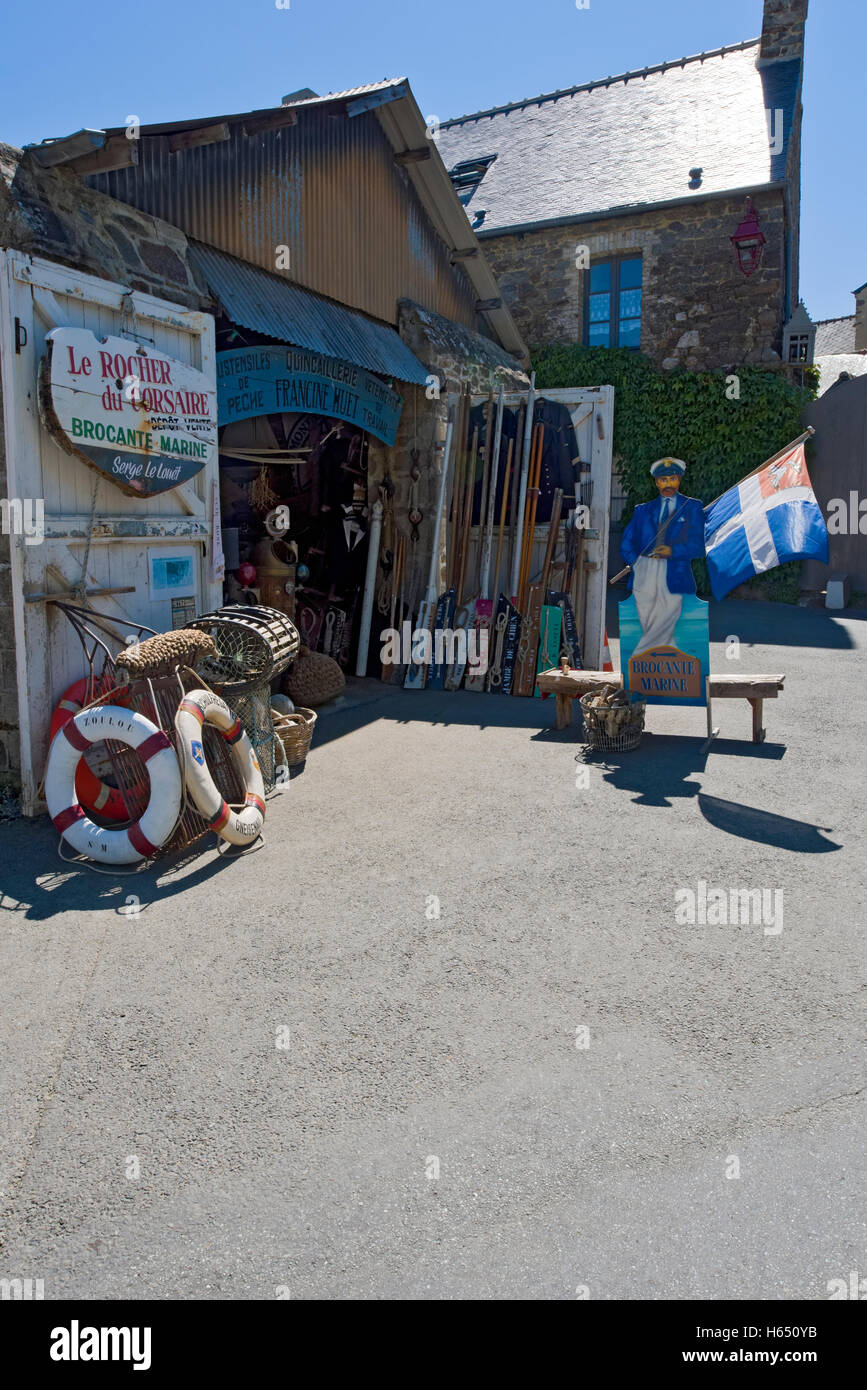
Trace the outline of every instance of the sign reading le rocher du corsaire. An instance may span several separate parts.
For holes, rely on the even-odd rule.
[[[204,467],[217,447],[217,396],[204,374],[156,349],[122,337],[98,338],[88,329],[61,327],[48,333],[40,380],[40,399],[48,427],[63,446],[132,496],[150,497],[185,483]]]

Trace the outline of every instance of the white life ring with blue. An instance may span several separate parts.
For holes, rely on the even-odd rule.
[[[224,701],[212,692],[200,688],[187,693],[180,703],[175,720],[178,750],[187,789],[198,810],[219,837],[235,845],[249,845],[261,834],[265,816],[265,791],[261,770],[250,740],[239,719],[233,715]],[[214,725],[229,746],[245,786],[245,804],[240,811],[233,810],[226,802],[217,788],[207,765],[202,735],[204,722]]]

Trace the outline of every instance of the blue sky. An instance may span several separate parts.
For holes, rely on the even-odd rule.
[[[148,0],[145,4],[86,0],[77,5],[47,0],[35,5],[13,0],[5,8],[0,66],[0,139],[18,145],[92,126],[121,125],[133,114],[146,123],[278,105],[283,94],[307,86],[321,93],[387,77],[408,75],[422,111],[440,119],[759,36],[763,0],[592,0],[581,10],[570,0],[291,0],[285,9],[268,0]],[[863,57],[867,44],[867,4],[862,0],[811,0],[806,52],[801,265],[801,292],[814,319],[853,313],[852,289],[867,281],[866,197],[863,176]]]

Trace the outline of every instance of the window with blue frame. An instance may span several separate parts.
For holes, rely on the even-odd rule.
[[[642,257],[625,257],[599,262],[591,266],[587,273],[585,301],[585,344],[592,347],[624,347],[636,349],[640,348],[642,297]]]

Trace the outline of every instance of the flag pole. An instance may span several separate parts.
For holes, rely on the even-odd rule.
[[[790,452],[799,445],[815,434],[815,429],[809,425],[804,432],[776,453],[765,460],[737,483],[733,484],[704,508],[706,512],[723,496],[734,487],[745,481]]]

